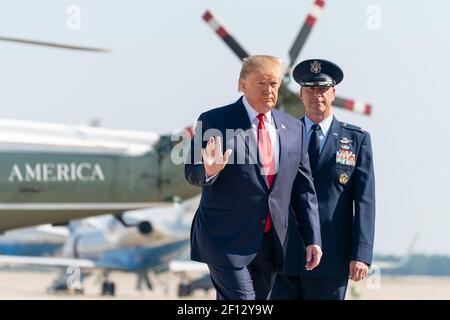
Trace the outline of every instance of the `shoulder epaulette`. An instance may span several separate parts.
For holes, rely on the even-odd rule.
[[[353,130],[361,132],[365,132],[362,128],[345,122],[340,122],[341,127],[347,129]]]

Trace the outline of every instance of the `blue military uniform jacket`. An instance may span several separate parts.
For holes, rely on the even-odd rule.
[[[311,271],[305,271],[305,261],[304,246],[301,238],[294,228],[289,228],[289,241],[286,256],[285,273],[291,275],[344,278],[348,277],[350,260],[358,260],[370,265],[372,261],[375,220],[375,183],[370,134],[360,128],[337,120],[334,117],[313,175],[314,183],[319,204],[323,257],[318,267]]]
[[[221,266],[238,268],[246,266],[254,259],[261,245],[264,233],[265,218],[270,210],[272,225],[276,235],[275,252],[276,268],[280,271],[283,265],[290,204],[296,214],[294,225],[298,222],[299,231],[306,243],[320,245],[320,233],[317,200],[311,176],[308,154],[304,141],[303,123],[289,115],[274,109],[272,115],[279,133],[280,151],[278,171],[270,190],[265,176],[261,174],[261,169],[254,158],[250,164],[249,147],[252,139],[246,139],[245,130],[251,129],[251,123],[241,98],[236,103],[205,112],[199,118],[202,126],[197,125],[195,135],[191,145],[191,161],[185,167],[186,178],[191,184],[203,187],[200,203],[193,220],[191,231],[191,259],[198,261]],[[230,148],[234,151],[231,156],[234,163],[228,163],[222,171],[210,181],[206,182],[204,168],[199,148],[194,152],[196,143],[204,147],[210,135],[221,135],[224,145],[223,150]],[[244,154],[246,164],[238,164],[237,157],[242,159]],[[235,131],[231,136],[226,134],[227,130]],[[236,150],[241,145],[240,152]]]

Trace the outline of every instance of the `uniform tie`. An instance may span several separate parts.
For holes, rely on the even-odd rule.
[[[319,135],[321,127],[317,124],[313,124],[312,127],[312,131],[309,143],[308,152],[310,161],[311,171],[314,171],[317,165],[320,153],[320,140]]]

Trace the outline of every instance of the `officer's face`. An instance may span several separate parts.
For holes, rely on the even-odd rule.
[[[313,118],[311,117],[319,118],[319,120],[323,119],[329,116],[332,112],[331,105],[335,98],[335,87],[301,87],[299,96],[305,106],[305,110],[308,117]]]
[[[280,72],[279,68],[268,68],[267,70],[261,71],[255,71],[247,75],[245,79],[239,79],[240,87],[246,98],[252,107],[259,113],[265,113],[272,109],[276,105],[280,83]]]

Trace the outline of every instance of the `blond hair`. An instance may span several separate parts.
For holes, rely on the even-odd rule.
[[[274,56],[266,55],[253,55],[243,59],[242,65],[239,77],[239,80],[244,79],[250,74],[256,71],[266,72],[273,71],[273,67],[274,68],[278,69],[280,79],[284,75],[285,71],[285,66],[283,62],[280,58]],[[238,86],[238,92],[242,91],[240,80]]]

